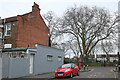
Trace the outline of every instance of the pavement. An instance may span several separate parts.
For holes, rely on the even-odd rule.
[[[49,78],[47,79],[51,78],[55,78],[54,72],[49,72],[51,73],[46,73],[34,75],[34,74],[29,76],[21,77],[24,78]]]

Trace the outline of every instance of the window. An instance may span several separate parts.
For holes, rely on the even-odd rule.
[[[78,65],[74,64],[75,67]]]
[[[72,66],[73,67],[75,67],[73,63]]]
[[[21,52],[9,52],[9,57],[12,58],[27,58],[28,57],[27,53]]]
[[[12,48],[12,44],[4,44],[4,48]]]
[[[5,31],[5,36],[10,36],[11,34],[11,24],[6,24]]]
[[[62,57],[60,56],[58,56],[58,61],[62,61]]]
[[[11,53],[10,51],[9,53],[9,57],[12,58],[17,58],[18,57],[17,52]]]
[[[51,55],[47,55],[47,59],[48,61],[52,61],[53,56]]]
[[[71,64],[65,64],[59,67],[60,68],[70,68],[71,66]]]

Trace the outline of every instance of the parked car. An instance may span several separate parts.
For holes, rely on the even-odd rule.
[[[55,70],[55,77],[68,77],[68,76],[72,78],[74,74],[75,75],[79,75],[79,68],[76,64],[72,63],[67,63],[69,64],[64,64],[59,67],[59,68]]]

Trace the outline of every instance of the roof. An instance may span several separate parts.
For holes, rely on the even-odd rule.
[[[36,49],[36,47],[32,48],[26,48],[23,47],[19,48],[7,48],[2,50],[3,52],[7,52],[11,51],[9,52],[20,51],[26,51],[28,49],[32,51],[32,49]]]
[[[46,46],[39,44],[37,44],[37,46],[49,48],[62,51],[64,52],[64,50],[63,49],[59,49],[54,47]]]
[[[13,16],[15,17],[11,17],[3,19],[2,18],[2,22],[3,24],[5,19],[5,23],[12,22],[18,21],[17,20],[17,16]]]
[[[3,49],[2,51],[4,52],[8,52],[11,51],[9,52],[20,51],[25,51],[29,48],[11,48],[7,49]]]

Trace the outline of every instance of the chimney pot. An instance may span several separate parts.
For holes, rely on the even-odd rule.
[[[39,5],[38,4],[34,2],[34,6],[33,4],[32,9],[33,12],[40,11]]]

